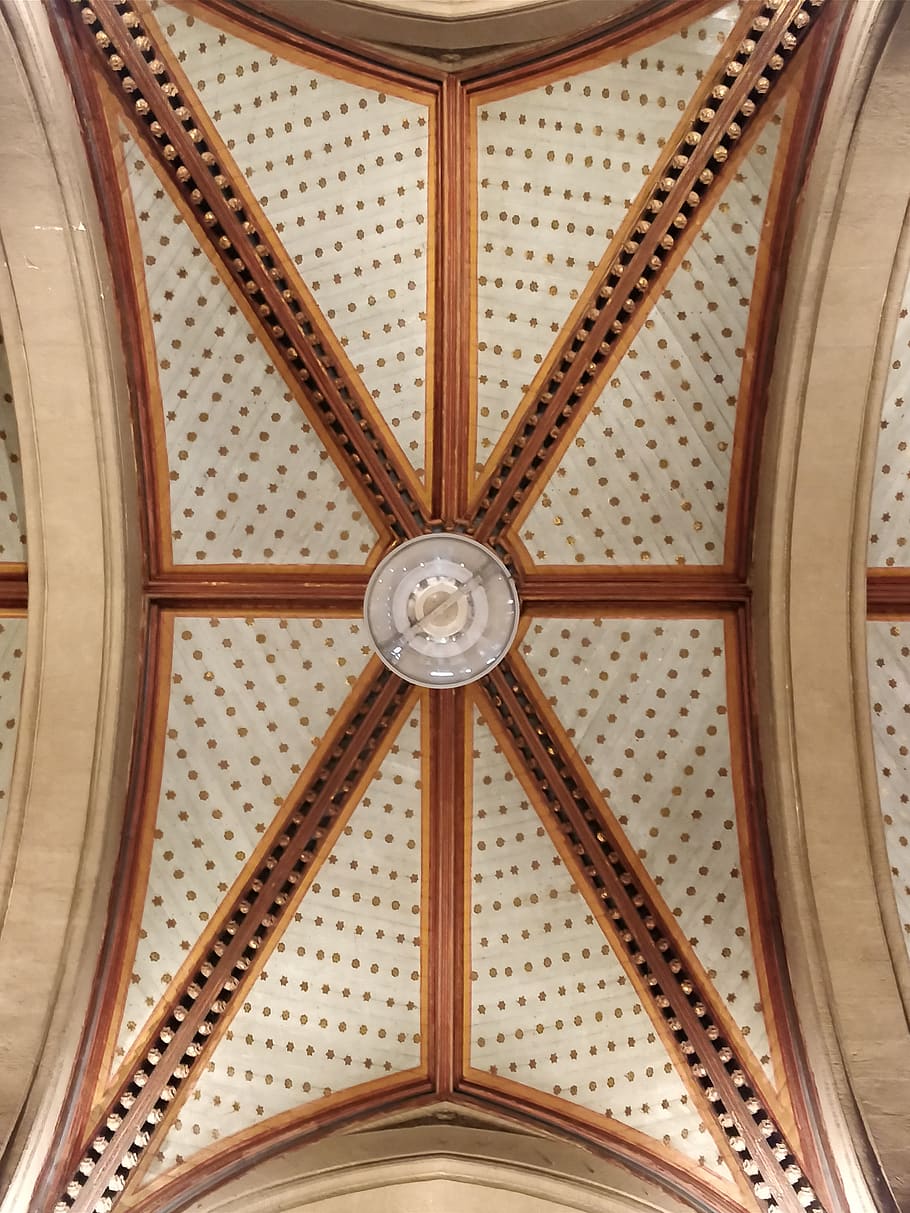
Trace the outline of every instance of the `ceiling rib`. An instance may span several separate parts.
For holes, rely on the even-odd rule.
[[[276,938],[298,899],[307,877],[346,810],[355,804],[359,788],[381,746],[395,735],[414,698],[413,688],[382,668],[335,718],[326,758],[287,810],[243,889],[222,908],[197,946],[203,959],[178,988],[170,990],[153,1015],[138,1056],[134,1050],[87,1137],[73,1174],[54,1210],[92,1213],[102,1199],[115,1196],[164,1130],[168,1119],[239,1004],[255,970],[256,954]]]
[[[667,929],[658,910],[637,887],[632,868],[624,856],[627,842],[612,835],[554,739],[555,735],[518,673],[518,666],[506,661],[489,674],[488,691],[491,704],[558,820],[560,829],[575,854],[579,881],[593,890],[614,922],[617,939],[654,999],[657,1015],[665,1020],[678,1043],[679,1053],[704,1092],[710,1114],[726,1136],[758,1200],[772,1213],[822,1212],[823,1208],[773,1115],[758,1096],[761,1083],[750,1075],[749,1067],[723,1037],[713,1005],[715,992],[699,988],[674,952],[671,930]]]
[[[870,568],[867,573],[866,588],[868,613],[872,615],[881,614],[901,614],[910,609],[910,571],[902,569],[882,569]]]
[[[173,81],[166,48],[153,44],[132,2],[99,0],[91,6],[84,0],[72,0],[79,5],[82,20],[114,82],[127,112],[138,116],[147,147],[189,204],[210,238],[211,248],[258,312],[271,354],[289,367],[306,400],[328,430],[354,481],[368,490],[394,534],[400,539],[420,534],[426,521],[422,506],[411,492],[397,454],[383,445],[356,391],[333,362],[329,342],[283,275],[279,254],[229,182],[237,174],[233,164],[220,163],[207,145],[201,128],[202,118],[189,107]]]
[[[739,578],[723,572],[696,566],[676,566],[665,569],[624,570],[620,576],[609,570],[593,568],[568,572],[530,571],[518,573],[518,587],[523,606],[542,614],[547,607],[561,612],[568,604],[587,609],[621,603],[625,606],[653,606],[658,601],[662,607],[685,607],[696,610],[704,607],[739,603],[750,600],[751,591]]]
[[[463,1071],[463,1033],[462,1029],[464,929],[464,879],[466,836],[465,804],[467,727],[465,690],[437,690],[429,694],[429,751],[434,757],[429,772],[430,881],[429,924],[430,992],[428,1014],[430,1067],[437,1097],[444,1099],[452,1094]]]
[[[11,608],[17,608],[27,605],[28,599],[28,577],[26,565],[17,564],[0,565],[0,607]]]
[[[184,572],[178,569],[152,576],[145,587],[151,600],[164,607],[191,607],[200,603],[214,612],[229,612],[256,604],[256,608],[285,608],[303,612],[322,611],[330,613],[359,614],[362,610],[365,591],[371,574],[369,569],[328,571],[303,566],[296,570],[269,571],[266,576],[243,569],[226,571],[206,569],[202,578],[199,570],[191,567]]]
[[[766,0],[760,12],[741,21],[722,52],[723,66],[703,85],[693,105],[694,116],[688,131],[664,152],[641,198],[629,237],[605,275],[590,284],[585,294],[587,306],[579,327],[566,338],[542,387],[526,404],[504,452],[483,483],[472,521],[476,539],[498,546],[535,480],[543,479],[560,450],[560,440],[577,417],[587,409],[603,373],[615,359],[620,337],[641,320],[687,228],[727,181],[723,167],[735,145],[764,109],[792,55],[806,34],[824,0]]]
[[[469,177],[466,161],[469,148],[468,112],[466,96],[459,83],[449,78],[442,86],[437,147],[437,280],[435,299],[435,370],[432,448],[432,499],[434,516],[449,526],[458,522],[467,497],[470,421],[470,398],[467,361],[462,354],[468,347],[470,300],[469,262],[470,218],[466,204]]]

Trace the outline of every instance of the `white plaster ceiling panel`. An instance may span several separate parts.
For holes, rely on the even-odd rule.
[[[910,335],[910,279],[908,279],[900,305],[885,387],[872,488],[870,527],[868,546],[868,564],[875,567],[910,567],[910,494],[907,487],[910,480]]]
[[[418,707],[403,727],[242,1005],[164,1141],[150,1172],[151,1176],[172,1167],[206,1146],[290,1109],[375,1079],[415,1068],[421,1062],[421,713]]]
[[[766,125],[691,246],[530,511],[519,533],[533,561],[543,564],[604,563],[715,564],[723,561],[731,460],[754,275],[781,128],[779,112]]]
[[[236,617],[204,618],[179,616],[175,619],[171,678],[162,769],[150,869],[136,953],[118,1041],[117,1058],[122,1057],[294,786],[329,723],[368,661],[362,623],[348,619]]]
[[[26,561],[25,515],[18,433],[13,402],[11,377],[3,334],[0,330],[0,561],[18,563]]]
[[[185,72],[256,197],[402,448],[418,471],[424,467],[427,388],[429,106],[284,59],[165,3],[155,13]]]
[[[123,134],[125,162],[137,219],[156,354],[169,478],[173,558],[177,564],[216,563],[362,563],[377,540],[376,532],[240,311],[232,296],[168,197],[157,176],[132,140]]]
[[[673,1147],[711,1169],[726,1171],[721,1157],[634,988],[558,854],[486,724],[477,717],[474,730],[473,806],[470,889],[471,969],[471,1064],[624,1123]]]
[[[873,737],[878,780],[880,806],[892,886],[905,945],[910,957],[910,757],[910,734],[908,723],[910,709],[910,621],[868,621],[867,640]]]
[[[740,13],[737,4],[726,4],[716,13],[661,41],[604,64],[501,99],[480,100],[476,109],[477,184],[477,404],[476,460],[481,466],[487,459],[647,177],[707,68],[715,58]]]
[[[22,682],[24,667],[27,620],[23,617],[0,615],[0,837],[2,837],[7,811],[9,791],[18,730]]]
[[[553,618],[535,620],[525,636],[522,652],[577,751],[757,1057],[773,1077],[742,876],[727,713],[724,630],[722,619]]]

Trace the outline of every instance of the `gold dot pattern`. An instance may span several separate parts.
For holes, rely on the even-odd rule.
[[[723,621],[719,619],[600,619],[537,619],[526,635],[522,651],[578,753],[753,1050],[772,1077],[769,1045],[762,1010],[741,868],[727,716]]]
[[[164,756],[148,885],[115,1061],[119,1061],[215,911],[309,761],[322,734],[366,664],[368,649],[362,623],[351,619],[200,617],[176,618]]]
[[[343,80],[280,58],[167,4],[160,4],[155,15],[225,143],[406,455],[421,472],[424,464],[427,387],[427,203],[429,110],[425,105]]]
[[[420,1064],[421,940],[421,725],[419,708],[406,722],[261,973],[165,1139],[149,1175],[171,1168],[206,1146],[285,1111],[371,1080],[411,1069]]]
[[[168,464],[173,552],[175,563],[362,563],[376,541],[375,531],[234,301],[220,277],[169,200],[159,180],[132,140],[124,137],[124,152],[138,225],[156,351]]]
[[[900,305],[896,330],[890,354],[873,476],[868,556],[869,565],[875,567],[910,567],[910,418],[910,278],[908,278]]]
[[[471,1064],[618,1120],[693,1158],[701,1165],[726,1173],[725,1165],[641,1001],[545,831],[538,815],[523,796],[521,785],[483,720],[475,719],[470,900],[472,979]]]
[[[2,332],[0,330],[0,561],[19,563],[26,561],[26,531],[19,441],[13,401],[9,362]]]
[[[477,464],[485,463],[636,196],[700,81],[738,17],[738,7],[731,3],[705,19],[647,48],[507,98],[480,103],[476,112],[477,177]]]
[[[881,812],[893,891],[906,947],[910,958],[910,757],[910,730],[907,725],[910,711],[910,621],[868,621],[867,639],[873,736]]]
[[[24,617],[2,616],[0,620],[0,836],[2,836],[6,816],[18,730],[22,683],[24,669],[27,621]]]
[[[610,380],[606,384],[521,528],[521,537],[533,560],[542,564],[715,564],[723,562],[727,500],[739,393],[755,268],[781,127],[780,113],[765,127],[709,217]]]

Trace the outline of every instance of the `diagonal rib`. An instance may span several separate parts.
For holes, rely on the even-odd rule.
[[[671,255],[727,182],[723,168],[733,147],[766,109],[787,64],[812,25],[823,0],[763,0],[740,21],[718,58],[718,65],[696,95],[688,128],[667,148],[638,199],[633,218],[626,225],[626,239],[606,273],[591,280],[585,294],[586,305],[577,329],[569,333],[553,360],[551,372],[520,414],[510,442],[484,481],[472,521],[475,538],[497,546],[534,482],[548,475],[561,450],[561,438],[591,404],[604,374],[616,361],[621,342],[641,324],[670,268]]]
[[[287,365],[307,404],[329,433],[351,479],[367,489],[396,538],[412,537],[424,530],[424,511],[408,487],[406,475],[396,453],[384,446],[354,385],[346,382],[323,335],[284,275],[276,250],[230,184],[238,174],[235,164],[220,161],[208,147],[192,99],[180,93],[168,68],[167,48],[154,44],[132,2],[74,0],[128,112],[137,117],[148,150],[169,176],[207,234],[212,249],[258,313],[270,355]]]
[[[131,1172],[156,1141],[170,1104],[190,1085],[211,1051],[211,1038],[217,1024],[218,1033],[242,1003],[256,953],[277,937],[295,907],[312,866],[320,859],[339,819],[353,804],[374,756],[394,734],[414,698],[414,690],[385,668],[380,668],[336,717],[325,750],[326,756],[297,797],[286,808],[277,832],[261,851],[242,890],[216,914],[197,946],[203,959],[177,990],[170,990],[155,1012],[144,1055],[129,1064],[91,1129],[75,1172],[56,1208],[91,1213],[105,1197],[113,1201],[129,1182]]]
[[[823,1213],[823,1207],[773,1115],[760,1097],[761,1082],[750,1075],[749,1066],[724,1037],[713,1005],[718,996],[688,975],[673,946],[673,932],[662,920],[662,913],[637,886],[634,871],[624,855],[626,840],[612,835],[595,804],[559,749],[553,729],[536,705],[521,664],[506,661],[488,676],[487,687],[491,704],[535,780],[576,857],[577,879],[595,893],[613,922],[617,948],[622,948],[654,1002],[653,1014],[665,1020],[676,1042],[682,1063],[688,1067],[704,1094],[705,1112],[719,1125],[760,1202],[769,1200],[783,1213]]]

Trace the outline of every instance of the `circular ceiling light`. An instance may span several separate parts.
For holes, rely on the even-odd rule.
[[[492,669],[505,656],[516,634],[519,616],[519,603],[515,585],[504,563],[490,550],[466,535],[434,533],[410,539],[391,551],[376,568],[367,588],[364,606],[365,622],[377,654],[388,667],[407,681],[426,687],[456,687],[471,683]]]

